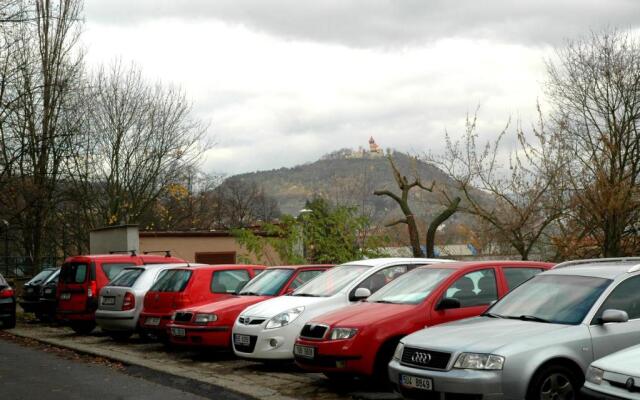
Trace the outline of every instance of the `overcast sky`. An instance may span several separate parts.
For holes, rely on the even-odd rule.
[[[499,130],[510,116],[530,125],[538,98],[543,102],[544,60],[553,55],[553,47],[603,26],[637,29],[640,24],[640,0],[219,0],[86,0],[84,43],[92,66],[119,58],[137,63],[149,78],[182,86],[193,101],[197,116],[211,123],[208,133],[217,145],[207,153],[203,166],[208,172],[235,173],[291,166],[313,160],[337,148],[365,146],[370,135],[382,146],[417,153],[441,149],[445,130],[454,133],[462,131],[465,114],[480,105],[479,129],[488,137]]]

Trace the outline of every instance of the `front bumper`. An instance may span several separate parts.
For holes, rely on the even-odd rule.
[[[426,370],[409,367],[400,364],[396,359],[389,364],[389,378],[399,392],[407,399],[421,398],[438,399],[450,398],[456,395],[464,395],[467,400],[479,399],[486,400],[505,400],[510,398],[502,394],[502,371],[484,371],[457,369],[447,370]],[[424,378],[432,379],[433,391],[404,388],[399,381],[402,374]]]
[[[373,371],[376,352],[376,348],[370,348],[369,351],[362,351],[357,344],[357,337],[351,339],[327,341],[328,340],[310,340],[298,338],[294,344],[311,347],[315,348],[315,355],[313,359],[298,356],[294,356],[296,364],[307,371],[320,372],[343,373],[362,375],[372,375]]]
[[[135,310],[121,311],[112,311],[102,310],[98,309],[95,314],[96,323],[105,331],[135,331],[137,327],[139,313]]]
[[[303,326],[306,321],[299,317],[291,324],[280,328],[270,329],[265,328],[270,318],[258,325],[246,325],[240,324],[236,321],[233,327],[231,342],[235,353],[238,357],[251,359],[264,360],[292,360],[294,343]],[[251,344],[247,347],[237,347],[233,338],[236,334],[247,335],[251,338]]]
[[[178,324],[170,322],[166,328],[172,343],[187,346],[208,347],[223,348],[228,349],[231,345],[231,326],[210,326],[196,325]],[[172,328],[184,329],[185,336],[174,336]]]
[[[582,398],[588,400],[633,400],[639,398],[640,394],[636,392],[630,392],[623,389],[614,387],[605,381],[600,385],[594,385],[587,381],[581,390]]]

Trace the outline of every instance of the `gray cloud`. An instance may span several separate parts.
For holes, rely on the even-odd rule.
[[[251,29],[290,39],[337,43],[355,47],[388,47],[409,46],[444,37],[471,37],[532,44],[554,44],[563,39],[584,33],[588,29],[598,29],[603,26],[630,28],[640,26],[640,2],[632,0],[394,0],[183,0],[88,0],[85,7],[88,20],[110,24],[134,24],[157,18],[212,19],[245,26]]]

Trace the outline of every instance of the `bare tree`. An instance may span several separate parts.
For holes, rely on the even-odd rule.
[[[223,215],[222,218],[223,225],[228,228],[235,228],[244,227],[263,222],[270,222],[281,215],[276,200],[266,194],[263,188],[253,182],[231,177],[219,186],[216,191],[218,201]]]
[[[558,51],[556,59],[548,63],[548,73],[547,92],[555,108],[554,118],[560,129],[564,145],[572,152],[571,165],[567,170],[569,187],[568,200],[572,206],[568,226],[573,226],[577,242],[597,243],[603,256],[618,256],[637,252],[638,224],[640,217],[640,191],[639,187],[640,159],[640,42],[629,34],[613,30],[606,30],[572,42]]]

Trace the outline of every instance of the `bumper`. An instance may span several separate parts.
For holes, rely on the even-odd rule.
[[[63,322],[84,321],[95,321],[95,312],[79,311],[56,310],[56,319]]]
[[[589,400],[632,400],[638,398],[637,393],[629,392],[621,389],[609,387],[608,389],[603,387],[598,387],[587,382],[586,382],[584,387],[581,390],[582,399]],[[604,389],[608,391],[606,392],[600,391],[596,389]]]
[[[226,348],[230,348],[231,344],[231,326],[201,326],[178,324],[169,323],[167,326],[167,330],[171,342],[178,345],[204,347]],[[175,336],[173,328],[184,329],[185,336]]]
[[[502,371],[451,370],[447,371],[425,370],[403,366],[394,359],[389,365],[389,378],[399,392],[407,399],[422,398],[429,398],[438,399],[454,395],[465,395],[465,399],[501,400],[510,398],[502,393]],[[427,391],[403,387],[399,381],[403,374],[432,380],[433,391]]]
[[[12,318],[16,313],[16,305],[15,301],[11,298],[7,298],[9,299],[0,299],[0,318]]]
[[[271,329],[265,329],[266,321],[259,325],[243,325],[236,322],[233,327],[232,344],[235,353],[238,357],[259,360],[293,360],[293,349],[294,343],[304,323],[299,317],[293,324],[281,328]],[[236,334],[246,335],[250,337],[251,343],[249,346],[243,347],[236,346],[233,339]]]
[[[33,299],[27,299],[21,298],[23,299],[19,299],[19,304],[22,309],[26,312],[30,313],[39,312],[41,307],[41,305],[40,301]]]
[[[354,349],[355,340],[318,341],[298,339],[296,344],[315,348],[315,354],[313,359],[302,357],[294,356],[296,364],[307,371],[318,372],[345,373],[361,375],[372,375],[374,366],[376,351],[373,349],[367,353]]]
[[[98,310],[95,314],[96,323],[104,330],[109,331],[135,331],[137,328],[138,318],[138,314],[135,310],[127,311],[114,311]]]
[[[139,317],[138,324],[140,328],[148,332],[158,335],[166,335],[167,324],[170,323],[173,313],[148,313],[142,312]],[[159,321],[157,325],[147,323],[149,319],[153,319],[158,317]]]

